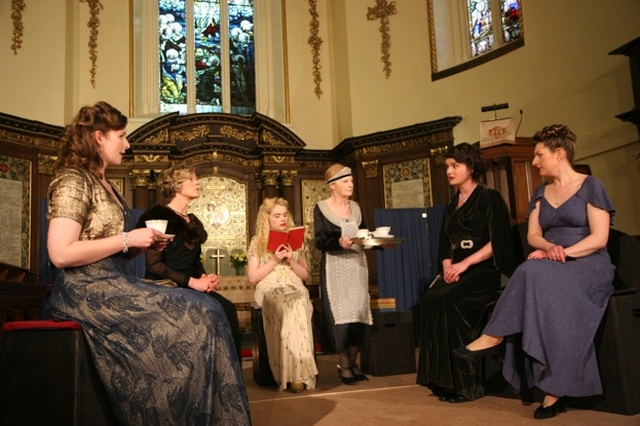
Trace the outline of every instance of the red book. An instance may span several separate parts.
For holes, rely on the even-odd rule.
[[[305,229],[303,225],[299,227],[292,228],[288,231],[270,230],[267,246],[267,250],[271,251],[275,251],[280,245],[285,244],[283,245],[289,244],[294,252],[302,247],[304,241]]]

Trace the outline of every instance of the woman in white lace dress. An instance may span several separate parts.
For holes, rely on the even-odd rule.
[[[270,229],[285,231],[290,230],[294,224],[289,214],[287,201],[281,198],[267,198],[262,203],[257,218],[256,235],[252,238],[248,252],[248,279],[251,284],[257,283],[255,297],[257,304],[262,307],[263,322],[271,371],[280,390],[288,389],[294,393],[315,388],[317,371],[314,355],[314,345],[311,320],[313,310],[308,291],[302,281],[307,279],[308,271],[305,248],[293,251],[290,245],[281,245],[274,251],[266,250]]]

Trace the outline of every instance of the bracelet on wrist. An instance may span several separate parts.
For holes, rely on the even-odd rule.
[[[129,243],[130,243],[128,234],[127,232],[123,232],[124,245],[123,246],[122,251],[123,253],[127,253],[129,250]]]

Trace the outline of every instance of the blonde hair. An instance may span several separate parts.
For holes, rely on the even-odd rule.
[[[195,168],[187,165],[176,165],[165,170],[163,174],[162,181],[160,184],[160,189],[162,194],[169,199],[173,199],[178,191],[180,191],[183,182],[195,174]]]
[[[289,204],[284,198],[273,197],[275,198],[266,198],[264,199],[257,215],[256,228],[256,253],[257,257],[261,257],[267,252],[266,248],[270,229],[271,229],[269,219],[271,213],[276,206],[284,206],[289,214]],[[286,231],[295,226],[292,217],[290,213],[287,220]]]

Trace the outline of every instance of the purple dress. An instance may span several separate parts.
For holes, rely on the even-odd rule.
[[[517,268],[499,300],[489,323],[484,330],[485,335],[506,336],[506,349],[503,371],[504,378],[516,389],[535,386],[546,393],[558,396],[572,396],[577,397],[601,394],[602,390],[593,339],[614,288],[612,282],[615,270],[605,247],[589,255],[562,263],[545,259],[528,260]],[[556,209],[543,197],[544,184],[537,189],[530,202],[529,213],[533,210],[536,201],[540,200],[539,222],[546,240],[566,247],[572,245],[589,235],[590,231],[587,216],[587,204],[606,210],[613,216],[616,212],[600,180],[589,175],[575,194]],[[518,355],[520,342],[524,357],[524,366]]]

